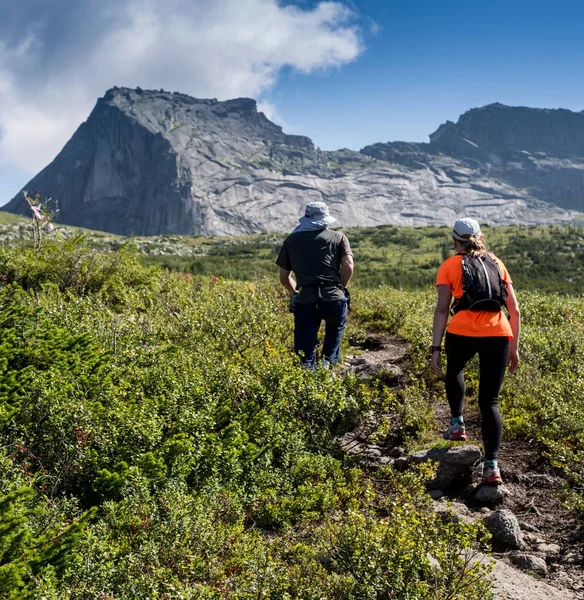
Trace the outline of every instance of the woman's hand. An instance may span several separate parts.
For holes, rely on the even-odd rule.
[[[515,347],[511,347],[509,352],[508,367],[510,373],[514,373],[517,369],[519,367],[520,361],[518,349]]]
[[[435,373],[439,376],[443,375],[441,356],[441,354],[438,350],[432,353],[431,362],[431,367]]]

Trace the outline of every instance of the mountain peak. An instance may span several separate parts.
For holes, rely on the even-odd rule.
[[[560,157],[584,157],[584,112],[574,112],[567,109],[553,109],[510,106],[499,103],[494,103],[478,108],[474,108],[462,114],[456,123],[449,121],[439,127],[430,137],[431,146],[436,150],[457,156],[471,156],[480,160],[489,154],[495,154],[504,159],[517,152],[538,153],[547,153]],[[476,148],[482,149],[488,154],[477,154]]]
[[[24,188],[59,200],[59,222],[126,235],[182,234],[221,235],[291,230],[307,202],[323,200],[330,204],[340,225],[364,226],[378,224],[416,225],[450,223],[461,211],[489,223],[511,223],[520,217],[523,223],[564,222],[573,218],[566,208],[582,210],[584,159],[584,113],[510,107],[497,103],[465,112],[457,121],[444,123],[432,136],[429,144],[401,143],[375,144],[360,151],[319,152],[308,137],[288,135],[258,110],[255,99],[199,99],[177,92],[114,87],[107,91],[56,159]],[[19,194],[5,209],[27,215],[30,209]]]

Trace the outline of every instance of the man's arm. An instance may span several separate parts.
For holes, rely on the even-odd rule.
[[[354,260],[352,255],[347,254],[342,257],[341,262],[341,283],[343,287],[347,287],[351,279],[354,272]]]
[[[280,282],[291,295],[296,293],[296,284],[295,280],[291,277],[291,271],[286,270],[280,266],[279,271],[279,278]]]

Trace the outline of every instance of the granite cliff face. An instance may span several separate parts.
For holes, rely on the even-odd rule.
[[[375,144],[362,150],[366,153],[377,158],[387,156],[386,160],[398,160],[410,157],[414,159],[415,164],[426,167],[434,162],[439,155],[452,157],[472,170],[472,179],[484,175],[525,191],[532,197],[569,209],[584,211],[584,111],[579,113],[560,109],[556,110],[510,107],[499,104],[493,104],[477,109],[473,109],[462,115],[457,123],[447,122],[430,135],[430,144],[410,144],[405,150],[402,143]]]
[[[24,187],[59,200],[58,222],[127,235],[183,234],[220,235],[291,230],[308,201],[326,201],[342,226],[368,226],[381,224],[416,225],[450,223],[463,213],[494,224],[584,222],[584,114],[560,110],[540,110],[492,105],[465,113],[456,124],[448,122],[431,135],[429,144],[388,143],[371,145],[358,152],[347,150],[324,152],[316,149],[309,138],[284,134],[281,128],[269,121],[250,99],[223,101],[194,99],[183,94],[115,88],[107,92],[54,161]],[[4,209],[28,215],[28,207],[19,194]]]

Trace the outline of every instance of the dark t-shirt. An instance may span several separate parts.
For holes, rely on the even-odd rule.
[[[319,300],[330,301],[345,298],[345,293],[341,285],[341,260],[344,256],[352,254],[348,239],[343,233],[322,229],[322,230],[293,233],[286,238],[279,254],[276,264],[287,271],[294,271],[299,291],[298,302],[303,303],[311,303]]]

